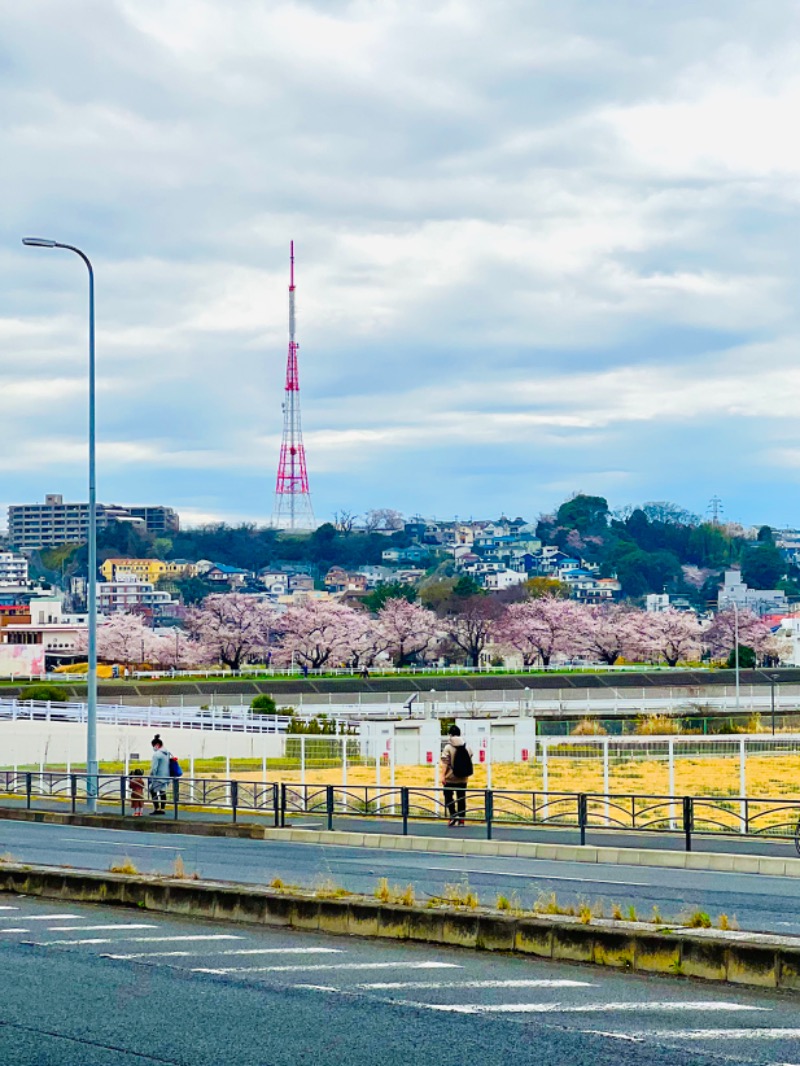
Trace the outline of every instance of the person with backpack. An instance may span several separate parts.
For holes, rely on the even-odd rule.
[[[441,761],[442,767],[441,781],[444,792],[444,801],[449,820],[449,827],[465,826],[466,806],[466,786],[474,771],[472,760],[472,753],[461,736],[460,728],[454,724],[449,729],[448,741],[444,748]]]
[[[156,734],[152,741],[153,754],[149,776],[149,791],[154,806],[153,815],[162,815],[166,813],[166,800],[167,788],[170,777],[170,753],[164,749],[160,735]]]

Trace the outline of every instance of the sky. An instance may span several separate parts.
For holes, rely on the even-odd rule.
[[[168,503],[191,525],[215,520],[268,522],[272,512],[286,361],[288,245],[296,241],[301,400],[311,490],[317,519],[384,506],[433,517],[538,516],[579,490],[606,496],[612,507],[669,499],[702,516],[713,495],[723,499],[723,517],[749,524],[800,525],[800,140],[800,4],[795,0],[337,0],[0,0],[0,418],[0,504],[38,501],[48,492],[86,499],[86,275],[80,262],[65,251],[23,249],[19,238],[30,233],[81,246],[94,261],[97,280],[98,494],[103,503]]]

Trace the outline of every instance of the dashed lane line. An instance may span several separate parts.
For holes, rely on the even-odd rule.
[[[233,968],[195,968],[190,972],[221,975],[236,974],[264,973],[317,972],[394,969],[416,970],[439,969],[462,969],[458,964],[438,962],[418,962],[414,963],[394,962],[381,962],[379,963],[358,963],[320,964]]]
[[[0,922],[9,920],[18,921],[21,919],[26,922],[37,921],[76,920],[81,920],[82,916],[80,915],[68,913],[58,913],[56,914],[34,915],[24,915],[18,914],[13,916],[0,916]]]
[[[800,1028],[742,1028],[738,1029],[705,1029],[683,1030],[658,1030],[638,1031],[629,1035],[641,1040],[648,1039],[690,1040],[694,1041],[709,1040],[775,1040],[800,1039]]]
[[[160,845],[146,844],[134,842],[117,842],[116,846],[122,849],[134,848],[156,850],[163,850],[173,852],[182,851],[186,851],[187,847],[164,845]],[[87,841],[85,837],[77,838],[64,838],[62,842],[77,842],[85,844]],[[101,846],[107,847],[105,843]]]
[[[286,955],[325,954],[342,954],[345,950],[319,947],[305,948],[286,948],[235,949],[219,951],[185,951],[153,952],[141,952],[125,954],[106,954],[101,957],[119,960],[132,960],[137,959],[160,958],[194,957],[212,954],[218,956]]]
[[[70,939],[59,939],[47,941],[37,941],[23,942],[38,946],[87,945],[112,944],[120,942],[143,943],[161,943],[181,941],[221,941],[240,940],[245,938],[235,935],[218,934],[214,935],[196,935],[140,937],[102,938]]]
[[[115,923],[117,924],[106,924],[82,926],[60,926],[48,927],[46,931],[49,933],[54,932],[66,932],[81,933],[99,931],[114,931],[135,930],[158,929],[158,924],[135,923],[127,924]]]
[[[772,1008],[718,1001],[703,1002],[661,1001],[592,1003],[575,1005],[565,1005],[558,1003],[461,1004],[436,1004],[403,1001],[402,1005],[442,1012],[465,1014],[542,1013],[591,1013],[642,1012],[666,1013],[687,1011],[700,1012],[769,1012]],[[723,1033],[728,1031],[718,1030]]]
[[[538,988],[571,988],[596,987],[592,982],[563,979],[511,979],[509,980],[486,980],[427,982],[382,982],[364,983],[352,986],[358,990],[369,991],[419,990],[460,989]],[[295,987],[313,987],[300,985]]]

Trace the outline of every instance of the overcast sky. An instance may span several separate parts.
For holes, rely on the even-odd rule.
[[[69,253],[22,249],[20,236],[37,234],[79,244],[93,257],[97,274],[99,495],[104,502],[172,504],[189,524],[214,518],[267,520],[272,510],[286,352],[288,242],[296,240],[302,409],[312,494],[318,518],[381,506],[441,517],[536,515],[578,490],[606,495],[613,506],[670,498],[701,514],[714,493],[723,498],[726,518],[800,525],[800,146],[800,7],[795,0],[360,0],[235,0],[0,0],[0,375],[0,502],[34,501],[50,491],[85,499],[85,274]]]

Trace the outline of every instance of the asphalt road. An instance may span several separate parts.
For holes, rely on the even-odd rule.
[[[794,839],[716,832],[692,834],[692,850],[697,852],[736,853],[797,858]],[[679,831],[659,831],[643,832],[591,826],[586,833],[586,844],[621,848],[685,850],[685,835]],[[557,827],[551,824],[532,827],[493,823],[492,839],[520,842],[538,842],[575,845],[580,843],[580,833],[577,827]],[[333,828],[337,830],[402,835],[402,820],[398,817],[368,818],[337,814],[333,820]],[[454,832],[444,818],[440,820],[411,820],[408,831],[413,835],[436,836],[452,836]],[[233,816],[216,811],[179,810],[179,820],[231,823]],[[287,824],[325,830],[328,824],[326,814],[299,814],[287,816]],[[238,822],[274,825],[274,813],[267,811],[256,811],[243,808],[238,811]],[[487,838],[486,823],[476,820],[454,831],[468,839],[483,840]],[[33,809],[69,812],[69,804],[63,800],[34,797]],[[1,807],[26,808],[26,798],[4,796]],[[114,803],[100,804],[100,813],[121,814],[119,805]],[[77,803],[77,813],[88,813],[85,804]],[[787,811],[787,819],[794,820]],[[171,808],[167,817],[172,818]]]
[[[639,917],[650,917],[654,906],[669,920],[701,909],[715,919],[723,912],[745,929],[800,936],[800,879],[756,875],[555,861],[376,850],[361,848],[176,835],[144,834],[131,831],[4,821],[0,823],[0,855],[9,854],[19,861],[105,870],[113,863],[129,857],[141,872],[169,872],[179,856],[187,870],[208,878],[266,885],[277,876],[287,883],[311,887],[327,880],[353,891],[372,893],[382,876],[399,885],[414,884],[418,900],[449,894],[446,886],[466,879],[484,903],[492,904],[499,894],[518,897],[522,905],[531,906],[540,895],[555,892],[560,903],[568,906],[580,900],[601,901],[608,915],[612,903],[634,907]]]
[[[781,994],[699,984],[678,978],[652,978],[507,956],[164,917],[136,910],[56,903],[0,894],[0,1061],[21,1066],[120,1066],[152,1063],[210,1066],[226,1063],[242,1066],[454,1066],[477,1062],[484,1066],[629,1066],[719,1066],[723,1063],[775,1066],[800,1062],[800,1033],[796,998]]]

